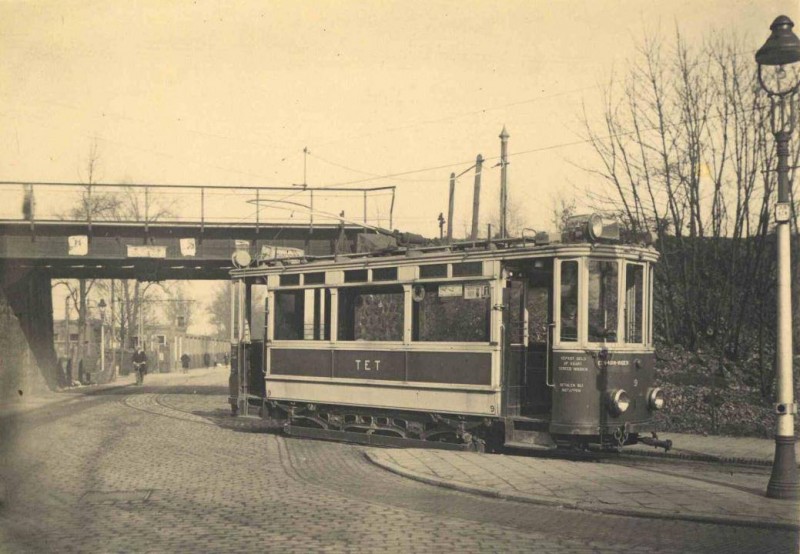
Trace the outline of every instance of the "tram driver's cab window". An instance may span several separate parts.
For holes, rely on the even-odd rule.
[[[459,283],[428,283],[416,285],[413,290],[412,341],[464,342],[489,342],[490,338],[489,330],[491,305],[489,282],[482,281]]]
[[[618,271],[619,265],[616,260],[610,261],[592,259],[588,261],[588,302],[588,338],[589,342],[617,342],[618,304]]]
[[[628,263],[625,267],[625,299],[624,316],[625,342],[630,343],[640,343],[644,342],[643,338],[644,292],[644,266],[639,264],[634,264]]]
[[[403,341],[404,292],[402,286],[380,286],[376,287],[343,287],[338,290],[338,340],[347,341]]]
[[[560,265],[560,342],[578,342],[579,319],[578,302],[579,298],[578,293],[579,272],[577,261],[563,261]]]

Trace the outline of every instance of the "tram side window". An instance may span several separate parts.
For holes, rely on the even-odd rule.
[[[304,336],[304,301],[305,291],[301,290],[293,290],[291,291],[277,291],[275,294],[275,325],[274,334],[276,340],[302,340]]]
[[[588,318],[589,328],[589,342],[617,342],[618,304],[618,263],[614,261],[595,260],[591,259],[588,261],[589,275],[588,289],[589,297]]]
[[[625,341],[628,343],[643,343],[644,277],[644,266],[637,264],[627,264],[625,278],[625,308],[624,312],[625,320]]]
[[[412,321],[412,340],[417,341],[468,342],[488,342],[490,338],[489,330],[490,324],[490,289],[488,281],[455,284],[449,283],[427,283],[415,292]]]
[[[329,289],[316,288],[304,290],[304,329],[303,338],[306,340],[330,340],[330,320],[331,298]]]
[[[251,340],[256,341],[263,341],[265,337],[266,309],[266,305],[267,289],[266,285],[260,284],[255,284],[251,286],[250,299],[250,326]]]
[[[379,286],[377,287],[354,287],[340,288],[338,294],[338,339],[345,341],[361,340],[368,341],[403,341],[404,294],[402,286]]]
[[[560,317],[561,321],[560,334],[560,340],[563,342],[577,342],[579,325],[578,316],[578,261],[565,261],[561,263],[560,292]]]

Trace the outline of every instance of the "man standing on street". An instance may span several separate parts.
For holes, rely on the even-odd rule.
[[[136,371],[136,385],[143,385],[143,378],[147,371],[147,358],[143,348],[140,347],[134,354],[132,359],[135,371]]]

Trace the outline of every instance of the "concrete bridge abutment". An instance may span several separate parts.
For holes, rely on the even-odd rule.
[[[16,264],[3,261],[0,265],[0,402],[21,394],[32,395],[54,389],[59,385],[59,371],[53,336],[53,314],[50,275],[45,272],[19,268]]]

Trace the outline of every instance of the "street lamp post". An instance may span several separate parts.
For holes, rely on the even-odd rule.
[[[793,399],[793,369],[790,248],[790,222],[791,210],[788,173],[789,141],[795,126],[798,89],[800,85],[795,66],[793,75],[787,75],[786,67],[800,61],[800,40],[792,31],[794,24],[787,16],[778,16],[770,27],[771,35],[754,56],[758,65],[758,77],[760,85],[770,99],[770,118],[771,130],[775,138],[777,158],[778,195],[775,212],[777,243],[777,268],[778,273],[777,300],[777,354],[776,373],[777,387],[775,452],[772,471],[766,494],[769,498],[800,499],[800,489],[795,452],[794,417],[798,409]]]
[[[100,312],[101,324],[101,343],[100,347],[101,359],[101,372],[104,372],[105,368],[105,342],[104,338],[105,318],[105,314],[106,304],[103,298],[99,300],[98,307]]]

